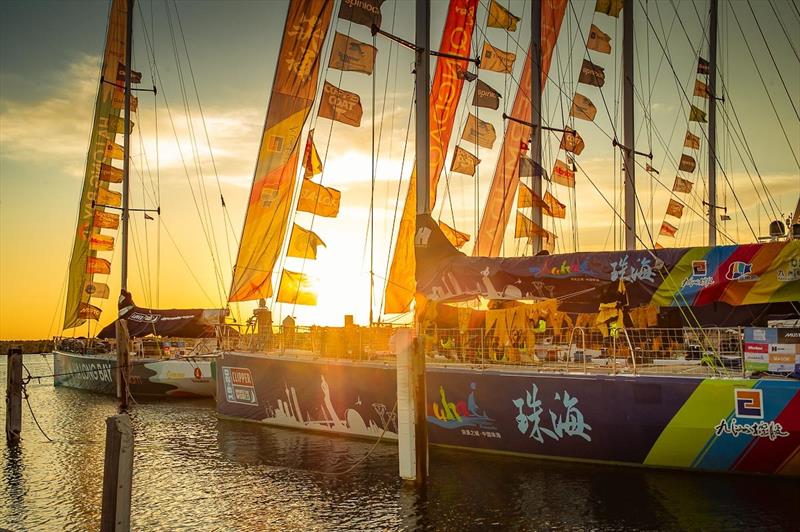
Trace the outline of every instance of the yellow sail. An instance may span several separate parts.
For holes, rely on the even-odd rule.
[[[300,152],[299,139],[302,128],[310,112],[316,93],[322,46],[326,37],[334,0],[291,0],[289,7],[265,124],[229,297],[229,301],[243,301],[269,297],[273,294],[271,275],[285,239],[293,194],[295,189]]]
[[[95,119],[91,134],[79,210],[77,228],[74,239],[70,263],[64,322],[64,328],[76,327],[84,323],[86,319],[100,319],[100,309],[90,304],[90,299],[97,296],[84,288],[92,285],[94,274],[107,274],[110,270],[110,261],[96,257],[98,251],[113,248],[113,237],[99,233],[104,228],[112,228],[111,216],[106,217],[102,206],[93,208],[92,202],[97,198],[116,198],[117,193],[108,190],[110,183],[117,183],[122,171],[112,166],[112,156],[117,159],[116,128],[120,121],[120,107],[114,104],[115,85],[101,81],[98,89],[94,115]],[[102,69],[102,79],[116,80],[119,65],[125,63],[127,35],[127,0],[113,0],[110,11]],[[101,223],[95,222],[95,216],[104,216]]]

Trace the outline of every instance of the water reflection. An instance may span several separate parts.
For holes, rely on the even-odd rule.
[[[422,492],[398,480],[396,446],[279,429],[217,418],[211,400],[165,403],[140,401],[132,407],[136,441],[132,525],[136,530],[353,530],[376,529],[431,530],[500,529],[529,530],[575,528],[613,529],[796,528],[788,501],[800,500],[800,484],[794,480],[697,474],[529,460],[436,448],[431,451],[431,482]],[[98,527],[101,496],[105,418],[116,410],[111,399],[67,389],[54,389],[47,383],[31,386],[31,402],[44,429],[56,443],[47,443],[25,411],[21,448],[0,450],[3,470],[0,480],[0,528],[48,530],[92,530]],[[24,361],[33,374],[48,374],[47,359],[27,355]],[[0,368],[0,394],[5,392],[5,365]]]

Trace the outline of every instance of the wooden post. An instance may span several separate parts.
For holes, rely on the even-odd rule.
[[[120,411],[126,411],[128,407],[129,390],[128,390],[130,370],[129,359],[129,334],[126,320],[122,319],[118,319],[116,323],[117,371],[117,397],[120,403]]]
[[[9,447],[18,445],[21,439],[22,385],[22,348],[19,346],[13,346],[9,348],[7,358],[7,380],[6,403],[6,427],[5,425],[7,443]]]
[[[412,359],[414,351],[411,329],[400,329],[394,333],[393,343],[397,359],[397,410],[399,471],[402,479],[413,482],[416,478],[416,450],[414,388],[414,376],[412,372]]]
[[[107,431],[106,436],[101,523],[100,530],[104,532],[130,530],[130,518],[133,454],[133,432],[129,415],[124,413],[106,418]]]

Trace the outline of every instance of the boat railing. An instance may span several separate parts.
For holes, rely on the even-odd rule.
[[[701,330],[686,328],[621,328],[604,335],[601,331],[579,327],[522,331],[494,327],[490,329],[444,329],[438,328],[427,330],[422,335],[428,360],[445,364],[467,364],[473,366],[488,367],[500,365],[511,366],[524,366],[544,371],[621,374],[657,374],[678,375],[745,376],[741,328],[705,328]],[[577,347],[575,339],[580,334],[582,347]]]

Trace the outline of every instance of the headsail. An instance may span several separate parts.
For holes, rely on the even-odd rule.
[[[473,252],[473,256],[495,256],[499,254],[506,227],[514,209],[513,204],[518,182],[521,141],[527,142],[531,135],[530,127],[517,122],[509,121],[487,200]],[[568,0],[542,0],[542,37],[541,48],[542,88],[545,85],[554,49],[560,30]],[[511,116],[524,120],[529,120],[531,115],[530,87],[531,67],[531,48],[529,48],[520,82],[518,91],[513,104]]]
[[[443,168],[455,117],[464,79],[460,72],[466,71],[467,61],[440,56],[437,61],[430,97],[431,106],[430,121],[430,146],[431,208],[435,203],[439,176]],[[415,228],[416,194],[416,167],[412,173],[385,293],[385,313],[399,313],[408,311],[415,292],[413,233]],[[451,0],[442,37],[440,52],[462,57],[469,57],[478,0]]]
[[[102,76],[98,90],[83,186],[81,196],[76,231],[69,268],[69,280],[66,301],[64,328],[80,327],[87,319],[99,320],[101,310],[91,303],[92,298],[108,297],[108,291],[94,290],[94,273],[108,273],[108,269],[98,270],[95,266],[99,260],[110,266],[109,261],[97,257],[99,249],[113,249],[113,236],[100,234],[103,228],[113,229],[109,223],[97,223],[101,220],[110,220],[112,213],[105,213],[102,198],[117,198],[117,192],[109,190],[109,184],[116,181],[100,176],[102,167],[106,176],[121,174],[121,170],[111,166],[112,157],[117,158],[113,150],[107,150],[108,146],[115,147],[116,133],[123,133],[119,107],[114,105],[115,87],[110,81],[116,80],[119,67],[125,62],[127,35],[126,19],[128,2],[124,0],[113,0],[110,12],[102,70]]]
[[[296,179],[300,150],[299,141],[302,128],[311,110],[316,94],[322,47],[327,33],[334,0],[291,0],[280,50],[244,226],[228,301],[243,301],[269,297],[273,294],[271,274],[284,242]]]

